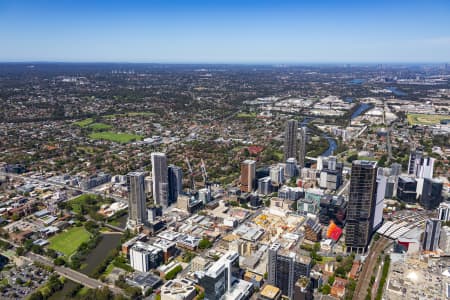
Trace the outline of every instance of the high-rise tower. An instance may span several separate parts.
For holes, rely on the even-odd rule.
[[[294,289],[296,281],[302,276],[309,277],[311,266],[311,259],[308,257],[300,255],[299,253],[288,251],[288,249],[283,249],[280,244],[274,243],[269,247],[268,256],[268,283],[277,287],[282,291],[282,294],[289,297],[289,299],[293,299]]]
[[[298,122],[295,120],[288,120],[286,124],[285,132],[284,151],[284,161],[285,161],[290,158],[295,158],[297,155],[297,134]]]
[[[151,154],[152,169],[153,189],[153,197],[155,205],[160,205],[164,208],[167,208],[169,204],[168,197],[168,174],[167,159],[164,153],[155,152]]]
[[[425,251],[436,251],[438,245],[441,229],[441,223],[439,219],[428,219],[426,222],[426,226],[422,242],[422,249]]]
[[[299,142],[298,141],[299,146],[298,151],[298,163],[301,169],[302,168],[305,166],[306,146],[306,139],[307,135],[306,131],[306,127],[301,127],[299,130],[299,134],[298,138]]]
[[[240,175],[241,191],[244,192],[252,192],[255,179],[256,166],[256,162],[253,160],[246,160],[241,163],[241,177]]]
[[[354,251],[360,253],[364,253],[370,240],[373,228],[376,201],[377,179],[377,163],[372,161],[357,160],[353,162],[351,174],[349,199],[347,213],[347,219],[345,243],[348,251]]]
[[[145,184],[144,180],[145,176],[145,172],[131,172],[127,174],[127,187],[129,195],[128,216],[128,225],[131,227],[142,225],[147,223],[147,211],[146,207]]]
[[[169,165],[168,170],[168,187],[169,191],[168,198],[169,204],[176,203],[177,201],[178,196],[182,191],[182,170],[180,167],[173,165]]]

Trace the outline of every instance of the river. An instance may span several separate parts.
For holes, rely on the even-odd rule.
[[[329,146],[327,150],[320,155],[322,156],[329,156],[334,154],[337,148],[337,145],[336,140],[330,137],[326,134],[323,134],[322,136],[327,139],[328,144]]]
[[[80,271],[82,274],[90,275],[97,266],[104,260],[111,250],[117,247],[120,243],[122,233],[102,233],[102,238],[97,247],[92,250],[88,255],[86,259],[83,263],[87,266]],[[62,290],[57,292],[50,297],[49,300],[72,299],[66,295],[70,291],[76,286],[76,283],[67,279]]]
[[[347,84],[354,85],[360,85],[362,84],[367,80],[363,79],[353,79],[349,81],[348,80]]]
[[[323,156],[328,156],[333,155],[337,148],[337,145],[336,140],[332,138],[325,133],[322,133],[322,137],[323,137],[327,140],[329,147],[320,155]],[[300,122],[300,126],[302,127],[307,126],[307,124],[313,120],[315,119],[312,117],[306,117]]]
[[[125,228],[126,226],[126,225],[128,218],[128,214],[124,214],[124,215],[120,217],[116,220],[118,224],[116,225],[121,228]]]
[[[102,238],[97,247],[92,250],[88,255],[86,260],[82,263],[88,265],[79,272],[90,275],[97,266],[104,260],[111,250],[117,247],[120,243],[121,238],[123,233],[114,233],[103,233]]]
[[[351,116],[351,119],[353,119],[359,116],[364,112],[372,107],[372,105],[367,103],[360,103],[358,107],[353,113]]]
[[[389,87],[386,87],[387,90],[391,91],[394,95],[399,96],[407,96],[407,94],[408,93],[404,92],[396,87],[392,87],[393,86]]]

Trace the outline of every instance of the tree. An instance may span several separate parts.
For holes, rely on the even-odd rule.
[[[378,162],[378,165],[381,167],[385,167],[386,165],[386,164],[388,157],[385,153],[384,156],[383,154]]]
[[[245,209],[249,209],[249,207],[247,203],[242,203],[240,206]]]
[[[95,290],[95,294],[94,292],[95,298],[93,299],[100,300],[107,300],[112,298],[112,294],[108,287],[103,287]]]
[[[25,254],[25,248],[21,247],[17,247],[19,248],[16,248],[16,254],[19,256],[21,256]]]
[[[60,266],[65,265],[66,261],[61,257],[58,257],[54,259],[54,263],[55,265]]]
[[[23,245],[27,252],[28,251],[29,251],[33,245],[33,241],[30,239],[28,239],[24,241]]]
[[[239,206],[239,203],[236,201],[229,201],[229,205],[234,206]]]
[[[37,291],[35,292],[28,297],[28,300],[44,300],[44,298],[41,292],[39,291]]]
[[[315,252],[318,252],[320,249],[320,243],[316,242],[314,245],[314,248],[313,248]]]
[[[201,239],[203,240],[200,240],[198,247],[200,249],[204,249],[211,248],[212,246],[212,242],[205,238]]]
[[[182,269],[181,265],[178,265],[170,271],[165,275],[165,279],[168,280],[170,280],[176,277],[177,274],[182,271]]]
[[[94,221],[91,220],[87,221],[84,225],[85,229],[90,232],[96,231],[95,230],[99,227]]]
[[[129,287],[125,290],[128,295],[129,295],[131,299],[135,299],[137,300],[142,298],[142,292],[140,288],[138,287]]]
[[[378,233],[375,233],[373,238],[375,242],[376,241],[379,240],[380,236]]]
[[[297,177],[291,177],[290,182],[289,180],[288,186],[295,187],[297,186]]]
[[[335,276],[333,275],[331,275],[328,279],[328,283],[331,287],[332,286],[335,280]]]
[[[195,257],[195,253],[194,253],[190,251],[186,251],[182,257],[183,261],[183,262],[188,263]]]
[[[151,295],[153,291],[153,289],[152,288],[148,288],[145,292],[144,296],[147,297]]]
[[[43,254],[44,252],[44,248],[43,250],[42,246],[34,244],[31,247],[31,251],[34,253],[39,254]]]
[[[54,249],[48,248],[46,251],[46,255],[50,257],[55,259],[56,257],[57,259],[58,255],[56,251]]]
[[[353,161],[358,159],[358,155],[357,154],[353,154],[347,157],[347,162],[352,163]]]
[[[322,294],[326,295],[330,294],[331,290],[331,289],[330,285],[326,284],[322,286],[321,289]]]
[[[11,246],[10,244],[2,240],[0,240],[0,249],[5,250],[9,249]]]

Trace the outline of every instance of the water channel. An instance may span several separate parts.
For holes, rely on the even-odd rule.
[[[97,247],[92,250],[88,255],[83,263],[87,266],[81,270],[80,272],[89,276],[100,263],[102,263],[111,250],[117,247],[120,243],[122,233],[112,232],[102,233],[102,238]],[[70,291],[76,286],[75,282],[66,279],[66,281],[62,290],[55,293],[48,299],[50,300],[71,299],[66,295]]]

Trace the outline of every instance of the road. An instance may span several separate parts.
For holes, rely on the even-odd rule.
[[[62,188],[65,188],[70,190],[79,192],[83,193],[87,193],[94,194],[102,196],[106,196],[115,200],[116,201],[128,204],[128,202],[126,199],[112,195],[105,195],[104,193],[92,190],[86,190],[79,188],[67,185],[57,182],[29,177],[22,175],[12,173],[0,172],[0,175],[6,176],[26,181],[31,182],[42,184],[47,184]]]
[[[366,258],[363,265],[362,270],[358,277],[359,279],[352,299],[359,300],[364,300],[366,296],[373,270],[375,269],[377,263],[377,259],[381,252],[391,245],[393,241],[383,237],[380,237],[380,239],[374,242],[369,250],[369,254]]]
[[[350,183],[350,180],[346,180],[348,181],[344,184],[345,185],[341,187],[337,193],[338,196],[342,195],[347,189]]]
[[[73,281],[81,284],[87,287],[95,289],[101,287],[108,287],[113,293],[118,294],[125,294],[122,290],[112,285],[108,285],[98,280],[91,278],[84,274],[69,268],[54,265],[53,261],[46,257],[30,252],[29,252],[23,257],[26,259],[33,262],[38,262],[45,265],[53,267],[55,272]],[[10,244],[16,248],[20,246],[10,241],[0,237],[0,241],[1,240]]]
[[[98,280],[91,278],[86,275],[72,269],[64,267],[54,265],[52,261],[46,257],[30,252],[26,254],[25,258],[34,262],[37,262],[53,267],[55,272],[73,281],[81,284],[87,287],[94,289],[102,287],[108,287],[113,293],[118,294],[125,294],[121,289],[111,285],[108,285]]]

